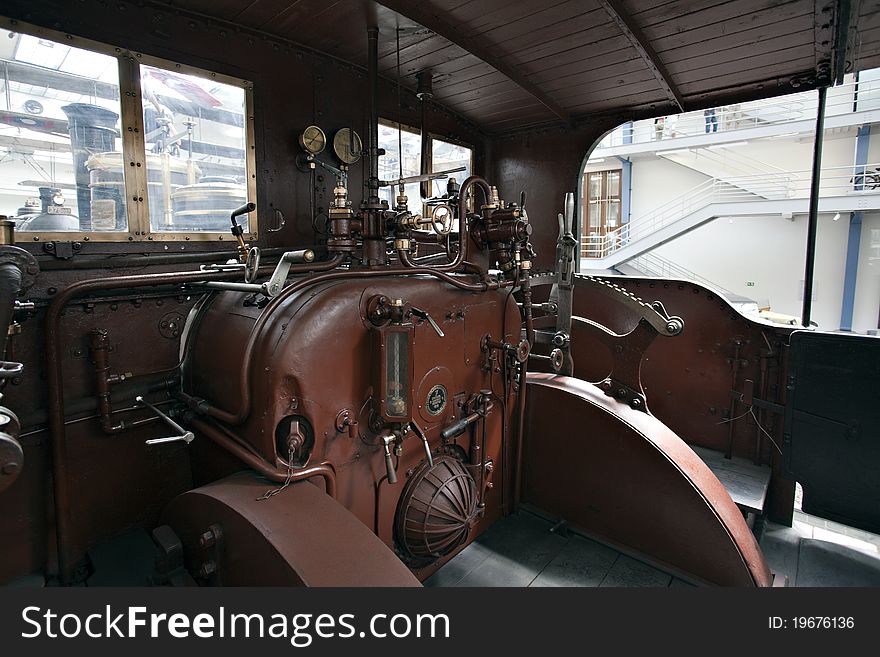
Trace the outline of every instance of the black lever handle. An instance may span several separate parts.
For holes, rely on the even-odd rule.
[[[231,219],[234,225],[235,224],[234,219],[239,216],[249,213],[255,210],[256,206],[254,202],[249,202],[244,205],[234,210],[231,214]]]

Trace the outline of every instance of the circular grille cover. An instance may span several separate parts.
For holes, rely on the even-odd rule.
[[[433,467],[425,462],[419,467],[406,484],[398,506],[396,517],[396,532],[399,545],[408,556],[432,560],[447,554],[465,542],[478,516],[476,487],[475,482],[458,459],[444,455],[435,457]]]

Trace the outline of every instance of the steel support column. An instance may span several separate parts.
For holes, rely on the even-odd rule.
[[[618,157],[621,163],[621,207],[620,220],[621,224],[625,224],[629,222],[631,213],[632,179],[632,163],[630,159],[626,158]]]
[[[840,329],[844,331],[852,331],[859,260],[860,242],[862,227],[863,213],[859,211],[850,213],[850,217],[845,268],[844,285],[841,312]],[[864,175],[868,159],[868,152],[871,129],[870,125],[863,125],[858,130],[855,150],[853,188],[857,192],[864,188]]]
[[[818,206],[820,191],[820,183],[822,152],[824,136],[824,121],[827,87],[820,87],[818,91],[818,103],[814,141],[809,215],[807,235],[802,314],[801,322],[803,326],[809,327],[812,313],[812,297],[815,267],[816,240],[818,224]]]

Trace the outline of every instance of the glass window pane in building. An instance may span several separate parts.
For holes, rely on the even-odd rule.
[[[43,38],[0,30],[0,60],[5,78],[0,99],[0,212],[15,219],[17,231],[53,232],[58,231],[128,231],[121,134],[118,60],[114,57],[74,47]]]
[[[620,207],[620,201],[610,201],[607,203],[606,220],[606,228],[613,228],[617,226],[619,217]]]
[[[142,65],[141,74],[148,183],[148,195],[151,232],[228,232],[231,212],[247,202],[246,131],[245,89],[214,80]],[[246,232],[254,229],[248,225],[248,216],[238,218]]]
[[[592,229],[597,229],[600,225],[601,219],[600,214],[599,203],[595,201],[591,201],[589,204],[589,227]]]
[[[465,171],[450,174],[449,178],[454,178],[460,184],[472,175],[472,167],[473,149],[438,139],[432,139],[432,173],[449,170],[465,166]],[[446,192],[448,179],[432,180],[432,196],[443,196]]]
[[[397,124],[392,124],[380,122],[379,126],[378,143],[379,148],[385,150],[385,154],[379,157],[379,180],[392,180],[420,174],[420,161],[421,139],[418,133],[404,127],[399,136]],[[419,186],[416,182],[405,186],[405,193],[408,198],[408,207],[411,212],[420,213],[422,205],[420,197]],[[379,194],[380,198],[386,200],[391,208],[395,206],[398,190],[396,186],[380,187]],[[401,174],[401,158],[402,160],[402,177]]]
[[[589,175],[589,199],[596,199],[601,198],[601,189],[602,177],[601,173],[594,173]]]
[[[609,171],[607,174],[607,198],[619,198],[620,194],[620,173],[617,171]]]

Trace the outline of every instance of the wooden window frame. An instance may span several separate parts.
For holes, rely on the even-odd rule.
[[[140,82],[141,77],[140,65],[144,64],[155,68],[207,78],[232,86],[243,88],[245,103],[245,160],[247,199],[256,199],[256,184],[255,143],[252,82],[100,42],[2,17],[0,24],[6,30],[45,39],[73,47],[115,57],[118,62],[120,98],[120,121],[123,161],[129,163],[124,176],[128,230],[108,231],[17,231],[16,242],[90,241],[94,242],[235,241],[229,232],[169,231],[151,231],[147,185],[146,149],[143,121],[143,107]],[[258,238],[258,216],[255,210],[249,214],[247,239],[254,240]]]

